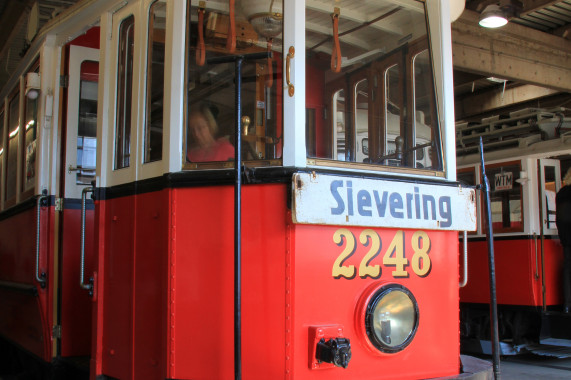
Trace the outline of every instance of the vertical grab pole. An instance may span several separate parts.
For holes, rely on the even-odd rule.
[[[241,168],[242,164],[241,147],[241,86],[242,78],[241,74],[243,57],[237,57],[235,64],[235,76],[236,80],[235,95],[236,118],[235,141],[236,146],[235,151],[235,163],[234,214],[234,224],[235,228],[234,235],[234,290],[235,294],[234,301],[234,354],[235,380],[241,380],[241,184]]]
[[[37,199],[37,210],[36,219],[37,223],[36,228],[36,239],[35,272],[35,278],[37,282],[39,282],[42,288],[45,288],[46,282],[45,273],[39,273],[39,267],[40,245],[40,224],[41,208],[43,204],[44,206],[44,201],[49,198],[47,194],[47,190],[43,190],[42,194]]]
[[[236,119],[235,142],[235,167],[234,208],[234,354],[235,380],[241,380],[242,376],[241,355],[241,188],[242,184],[241,169],[242,165],[241,142],[241,101],[242,65],[244,60],[255,60],[271,58],[272,52],[262,52],[243,55],[226,56],[207,59],[207,64],[215,64],[235,62],[235,113]]]
[[[488,179],[485,172],[484,156],[483,151],[483,141],[480,136],[480,147],[479,145],[482,170],[482,174],[484,189],[486,208],[487,231],[486,231],[488,250],[489,277],[490,287],[490,306],[491,322],[492,326],[490,326],[491,334],[494,379],[500,379],[500,358],[499,341],[498,322],[495,273],[494,245],[492,219],[491,215],[490,188]]]
[[[93,294],[93,280],[91,277],[89,283],[85,283],[84,279],[85,263],[85,237],[86,215],[86,196],[88,192],[93,192],[93,187],[87,187],[82,190],[81,216],[81,230],[80,265],[80,287],[85,290],[89,290],[89,295],[92,296]]]

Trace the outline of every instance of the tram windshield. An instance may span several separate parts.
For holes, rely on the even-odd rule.
[[[442,158],[435,92],[424,2],[413,0],[344,0],[335,1],[316,0],[306,3],[305,22],[306,133],[305,142],[308,165],[389,169],[397,167],[443,171]],[[185,149],[187,167],[204,162],[225,162],[231,166],[235,125],[235,76],[233,63],[211,64],[208,60],[214,57],[267,51],[272,52],[272,58],[246,62],[242,70],[242,116],[243,141],[242,155],[245,160],[256,160],[279,165],[282,157],[283,135],[288,133],[287,114],[284,115],[282,97],[287,96],[287,79],[281,71],[287,52],[283,47],[283,26],[292,24],[283,21],[283,2],[276,0],[237,0],[234,13],[226,1],[218,0],[190,1],[187,59],[187,119]],[[210,154],[203,151],[204,146],[214,147],[223,153]],[[202,115],[203,127],[195,127],[198,115]]]

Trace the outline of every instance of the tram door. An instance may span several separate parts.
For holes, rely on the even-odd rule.
[[[80,287],[81,229],[81,202],[82,190],[90,185],[95,178],[96,160],[97,100],[99,50],[80,46],[69,45],[67,100],[67,114],[65,118],[65,160],[61,160],[65,166],[61,168],[63,179],[63,204],[61,229],[60,272],[59,326],[61,326],[59,351],[60,357],[77,358],[78,364],[90,365],[88,359],[91,349],[91,325],[92,306],[91,297],[88,291]],[[94,225],[94,207],[89,192],[86,203],[85,248],[85,261],[84,266],[85,280],[87,284],[95,268]]]

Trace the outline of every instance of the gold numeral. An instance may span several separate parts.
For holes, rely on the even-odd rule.
[[[340,247],[345,246],[341,253],[334,262],[332,270],[332,276],[337,279],[344,277],[348,279],[355,278],[357,271],[354,265],[343,265],[355,252],[357,247],[356,239],[353,233],[344,227],[336,231],[333,236],[333,242]],[[382,241],[378,233],[371,229],[364,229],[359,236],[359,242],[365,247],[369,247],[368,251],[361,261],[358,270],[359,277],[364,278],[368,276],[374,279],[381,278],[382,268],[379,264],[371,265],[372,261],[381,253]],[[387,267],[392,267],[396,269],[390,273],[396,278],[409,278],[409,273],[406,269],[410,261],[405,257],[404,231],[398,230],[394,236],[383,257],[382,264]],[[432,263],[429,255],[431,248],[431,239],[425,231],[417,231],[412,235],[411,243],[414,253],[410,262],[413,272],[420,277],[425,277],[429,275]]]
[[[343,251],[337,258],[334,263],[332,273],[333,278],[339,278],[344,277],[350,279],[355,278],[355,269],[354,265],[344,266],[343,264],[349,257],[353,255],[356,249],[356,243],[355,238],[352,232],[347,229],[339,229],[334,233],[333,238],[334,243],[339,246],[343,246],[343,236],[347,242]]]
[[[411,263],[412,268],[415,274],[420,277],[424,277],[429,274],[431,267],[431,261],[428,255],[430,251],[431,247],[431,242],[429,236],[423,231],[416,231],[412,237],[412,245],[414,252]],[[422,249],[420,246],[420,242],[422,239]]]
[[[374,230],[368,229],[362,232],[359,237],[360,241],[363,246],[369,246],[369,238],[370,240],[370,249],[361,262],[359,268],[359,275],[361,278],[365,278],[369,276],[374,279],[380,278],[381,274],[381,269],[380,265],[370,265],[371,261],[380,253],[381,247],[381,240],[378,234]]]
[[[399,230],[391,242],[383,258],[383,264],[386,266],[395,266],[395,269],[392,273],[393,277],[408,277],[408,272],[404,269],[408,265],[408,261],[404,254],[404,235],[403,231]]]

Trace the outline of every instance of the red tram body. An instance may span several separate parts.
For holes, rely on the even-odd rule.
[[[451,63],[450,22],[463,10],[463,4],[441,0],[336,1],[334,8],[327,1],[251,1],[83,0],[41,28],[12,77],[0,93],[0,298],[1,358],[31,359],[37,371],[59,378],[122,379],[320,379],[324,378],[409,379],[463,376],[459,343],[458,231],[475,229],[475,191],[456,182]],[[205,155],[205,148],[224,147],[226,156]]]

